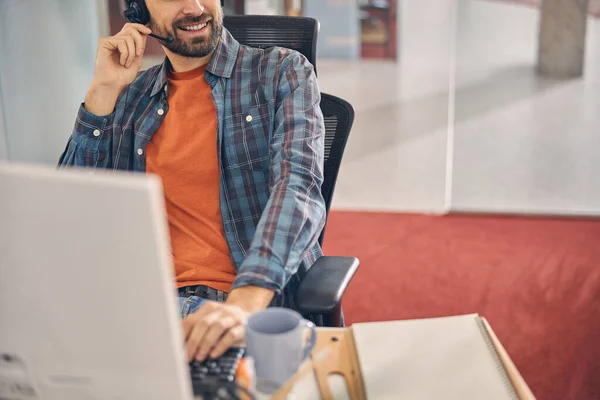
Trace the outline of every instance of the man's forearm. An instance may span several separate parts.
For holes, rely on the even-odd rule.
[[[268,289],[256,286],[244,286],[232,290],[228,296],[226,304],[235,305],[241,308],[246,312],[251,313],[263,310],[267,308],[271,302],[274,296],[274,292]]]
[[[115,107],[117,100],[122,88],[116,87],[110,87],[98,85],[92,83],[89,88],[85,100],[85,109],[91,113],[98,116],[106,116],[112,113]]]

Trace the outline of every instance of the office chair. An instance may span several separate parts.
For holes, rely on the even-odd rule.
[[[279,16],[261,15],[228,15],[224,17],[224,25],[230,32],[237,41],[244,45],[260,48],[267,48],[277,46],[295,50],[304,55],[313,66],[316,74],[316,46],[319,27],[318,21],[312,18]]]
[[[323,315],[323,326],[339,327],[343,325],[343,320],[341,306],[341,298],[347,286],[354,275],[359,265],[358,259],[351,257],[323,256],[314,263],[303,278],[296,293],[295,301],[298,308],[302,313],[313,313]],[[324,180],[321,188],[321,192],[325,201],[327,215],[329,215],[333,195],[342,158],[354,119],[354,110],[350,103],[333,95],[322,93],[320,105],[324,117],[325,131],[325,143]],[[319,239],[319,243],[322,247],[326,227],[324,227]]]
[[[307,272],[300,283],[295,296],[296,307],[302,314],[315,314],[323,316],[323,326],[338,327],[343,325],[341,298],[347,286],[354,275],[359,265],[358,259],[351,257],[323,256],[316,261]],[[301,52],[314,66],[316,61],[316,43],[319,25],[317,21],[311,18],[278,16],[225,16],[224,25],[241,44],[261,48],[276,46],[284,47]],[[325,147],[324,180],[321,191],[326,204],[326,211],[328,215],[343,154],[354,119],[354,109],[347,101],[322,92],[320,105],[323,113],[325,126]],[[319,245],[323,243],[325,227],[319,238]]]

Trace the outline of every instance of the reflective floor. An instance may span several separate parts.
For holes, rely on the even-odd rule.
[[[409,1],[407,6],[414,20],[404,23],[401,57],[399,64],[319,62],[319,74],[322,90],[347,99],[356,107],[357,115],[333,203],[338,208],[438,212],[447,210],[537,213],[600,214],[600,113],[600,20],[590,20],[588,27],[586,78],[569,81],[552,81],[540,78],[535,73],[537,44],[538,14],[537,9],[502,3],[466,0],[459,3],[453,24],[451,6],[434,15],[426,9],[439,1],[431,0]],[[449,89],[454,83],[455,76],[456,93],[449,97]],[[450,33],[455,26],[455,41]]]

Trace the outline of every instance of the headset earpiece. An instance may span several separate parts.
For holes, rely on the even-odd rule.
[[[125,0],[126,10],[125,8],[124,15],[130,22],[145,25],[149,24],[150,20],[150,15],[145,3],[145,0]],[[163,37],[151,33],[150,36],[160,40],[168,43],[172,43],[175,39],[171,36]]]
[[[125,0],[126,4],[126,10],[124,11],[124,15],[130,22],[134,23],[138,23],[143,25],[147,25],[150,21],[150,15],[144,0]]]

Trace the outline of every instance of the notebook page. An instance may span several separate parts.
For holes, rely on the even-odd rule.
[[[370,399],[399,399],[422,400],[438,399],[459,400],[515,400],[514,391],[505,377],[503,367],[497,364],[496,355],[490,350],[480,328],[478,314],[461,316],[414,320],[354,324],[351,328],[355,339],[367,396]]]

